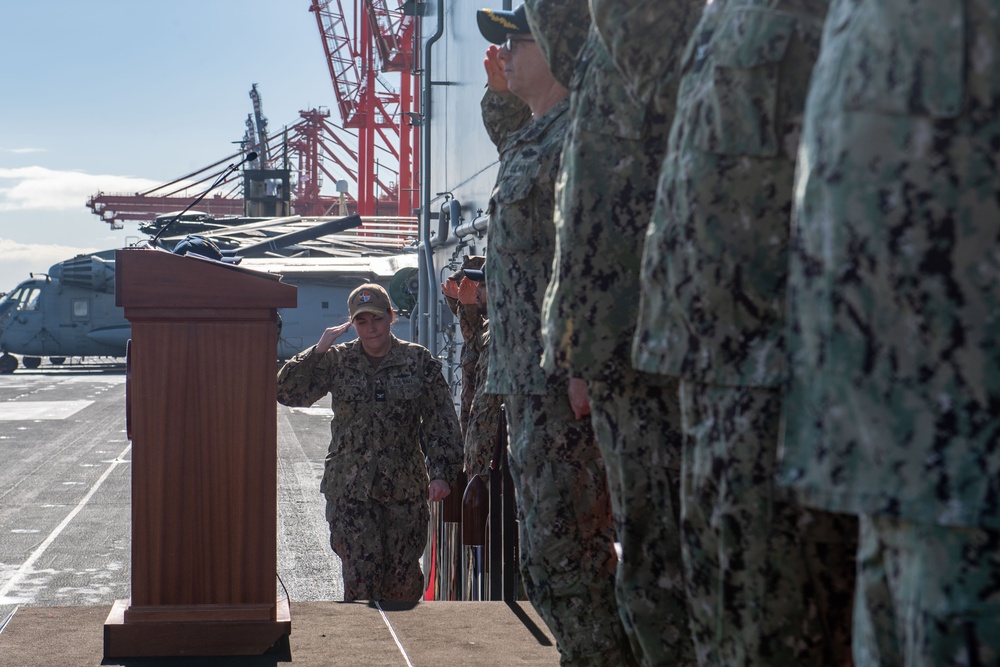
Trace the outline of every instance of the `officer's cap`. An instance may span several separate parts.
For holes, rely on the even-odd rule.
[[[487,41],[499,45],[504,43],[510,34],[531,34],[523,4],[513,11],[482,9],[477,11],[477,22],[481,33]]]

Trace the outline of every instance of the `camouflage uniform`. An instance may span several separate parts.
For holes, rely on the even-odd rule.
[[[568,368],[573,375],[588,379],[592,421],[606,466],[616,531],[623,555],[616,568],[616,600],[634,654],[644,665],[685,665],[695,660],[688,627],[681,552],[678,496],[681,442],[677,380],[633,371],[629,356],[638,308],[638,273],[643,243],[656,192],[656,175],[664,153],[672,108],[668,114],[654,109],[650,96],[638,100],[627,88],[624,78],[592,24],[586,0],[528,0],[524,5],[540,46],[554,69],[576,63],[570,85],[570,123],[556,193],[556,246],[552,278],[546,293],[543,313],[544,357],[545,368]],[[658,17],[644,17],[642,29],[656,31],[662,53],[680,52],[697,18],[698,0],[667,4]],[[685,9],[689,15],[686,20],[646,23],[649,18],[676,18]],[[573,49],[583,43],[578,58]]]
[[[485,393],[485,386],[489,363],[489,321],[485,320],[478,345],[481,351],[476,368],[476,391],[472,401],[465,437],[465,469],[467,473],[486,476],[491,465],[503,401],[501,395]]]
[[[652,105],[654,109],[672,119],[677,99],[678,65],[688,39],[704,8],[705,0],[685,0],[678,2],[663,2],[659,0],[589,0],[590,10],[594,24],[632,95],[643,104]]]
[[[481,345],[485,328],[485,320],[475,312],[475,306],[463,304],[458,304],[457,311],[463,336],[463,344],[460,356],[460,366],[462,370],[462,383],[460,393],[460,423],[464,438],[468,432],[473,402],[477,389],[477,369],[484,351]],[[449,297],[446,302],[453,301]]]
[[[641,274],[642,297],[633,358],[638,369],[681,378],[684,444],[682,486],[683,548],[693,633],[700,665],[841,665],[849,660],[850,607],[857,528],[853,517],[808,510],[794,504],[789,494],[777,492],[774,482],[784,369],[783,324],[788,232],[797,143],[811,68],[818,53],[825,0],[716,0],[707,6],[681,58],[676,113],[661,171],[656,207],[646,240]]]
[[[487,286],[490,309],[490,358],[485,391],[504,395],[509,425],[509,461],[518,499],[521,570],[527,595],[556,637],[562,665],[624,665],[628,649],[618,617],[613,588],[614,538],[604,469],[588,420],[576,420],[568,403],[566,375],[546,372],[540,366],[542,347],[540,314],[544,289],[550,278],[554,243],[552,219],[555,181],[566,126],[568,102],[563,100],[519,131],[505,136],[499,144],[500,170],[490,206],[487,263]],[[487,129],[501,97],[488,90],[482,106]]]
[[[461,438],[453,402],[439,363],[424,347],[392,338],[390,351],[376,368],[367,358],[358,340],[333,346],[324,354],[315,353],[313,346],[290,359],[278,373],[278,402],[291,406],[310,406],[329,392],[332,397],[331,441],[320,490],[327,498],[327,516],[331,529],[331,545],[343,562],[345,601],[359,599],[418,600],[425,588],[419,564],[427,537],[428,511],[428,466],[431,479],[453,480],[461,466]]]
[[[1000,129],[1000,9],[993,0],[833,0],[825,25],[822,52],[815,70],[807,104],[797,180],[790,268],[788,347],[791,375],[786,414],[781,478],[809,505],[863,515],[869,525],[862,535],[855,648],[857,661],[870,660],[895,642],[906,665],[984,665],[1000,663],[1000,421],[1000,264],[997,252],[1000,223],[997,159]]]
[[[531,119],[531,112],[529,107],[515,96],[509,93],[498,93],[487,90],[481,101],[481,111],[485,128],[492,142],[499,147],[508,142],[511,137],[519,132]]]
[[[553,76],[561,86],[570,90],[578,69],[578,59],[588,37],[590,21],[586,0],[529,0],[524,3],[526,17],[531,28],[533,36],[547,63]]]
[[[460,395],[460,415],[459,419],[464,439],[467,436],[473,402],[477,387],[477,369],[483,349],[482,344],[486,323],[485,319],[474,304],[463,304],[458,299],[445,295],[445,302],[458,320],[463,342],[459,364],[462,371],[462,381]],[[483,257],[468,257],[463,263],[461,269],[449,277],[459,283],[463,278],[462,268],[482,268]]]

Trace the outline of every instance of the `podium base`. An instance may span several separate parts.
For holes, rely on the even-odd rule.
[[[125,612],[129,605],[129,600],[116,600],[104,624],[104,658],[245,655],[262,655],[283,637],[290,635],[291,629],[290,609],[286,598],[276,602],[276,620],[272,621],[237,619],[233,620],[177,619],[161,621],[125,622]]]

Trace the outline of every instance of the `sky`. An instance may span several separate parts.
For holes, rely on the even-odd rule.
[[[132,193],[179,178],[236,153],[252,108],[249,91],[256,82],[271,135],[299,120],[299,111],[327,106],[336,120],[336,101],[315,16],[308,11],[312,0],[6,0],[3,4],[4,35],[0,42],[0,177],[0,292],[10,291],[31,272],[45,272],[54,264],[82,252],[122,247],[141,238],[133,223],[115,231],[85,206],[89,197],[98,193]],[[345,10],[350,13],[354,0],[341,0]]]

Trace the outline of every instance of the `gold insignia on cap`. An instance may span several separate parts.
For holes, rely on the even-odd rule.
[[[486,13],[492,20],[498,23],[502,26],[510,29],[514,31],[519,31],[520,29],[517,25],[509,21],[504,17],[496,15],[493,10],[487,9],[481,10]]]

